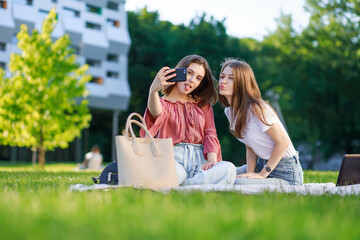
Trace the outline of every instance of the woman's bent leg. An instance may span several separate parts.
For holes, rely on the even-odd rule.
[[[183,166],[176,161],[175,160],[176,172],[178,180],[178,184],[181,185],[187,177],[187,174]]]
[[[236,178],[234,185],[282,185],[280,186],[290,185],[290,183],[282,179],[276,178],[257,179],[249,179],[245,177],[246,178]]]
[[[247,169],[247,165],[245,165],[247,164],[243,165],[240,167],[236,168],[236,173],[237,175],[244,174],[246,173]]]
[[[189,185],[210,184],[234,184],[234,183],[236,176],[236,169],[234,165],[230,162],[222,161],[220,162],[219,162],[210,169],[205,171],[202,170],[196,173],[193,177],[189,178],[186,179],[183,183],[183,185]]]

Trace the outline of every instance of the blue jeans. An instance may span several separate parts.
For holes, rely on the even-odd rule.
[[[289,185],[303,185],[303,172],[299,160],[298,153],[292,157],[288,158],[282,158],[274,170],[270,173],[266,179],[256,179],[238,178],[235,180],[235,184],[242,185],[254,184]],[[256,173],[260,172],[266,164],[268,160],[263,160],[265,159],[258,158],[255,170]],[[247,166],[243,165],[237,169],[237,175],[241,174],[246,173]]]
[[[186,185],[213,184],[234,184],[236,176],[236,167],[230,162],[223,161],[219,162],[210,169],[206,171],[202,170],[202,166],[208,161],[204,158],[203,151],[203,145],[199,144],[179,143],[174,146],[174,150],[176,165],[176,170],[178,178],[178,183],[185,186]]]

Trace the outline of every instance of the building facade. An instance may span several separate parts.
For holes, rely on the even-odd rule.
[[[89,65],[89,72],[94,78],[86,85],[90,92],[89,99],[89,107],[95,109],[109,110],[113,112],[113,125],[112,140],[118,133],[118,117],[121,112],[127,109],[131,94],[128,82],[128,54],[131,42],[128,30],[127,16],[124,6],[126,0],[0,0],[0,68],[6,69],[9,62],[11,53],[19,53],[16,35],[19,31],[22,24],[27,24],[30,34],[34,28],[41,29],[42,23],[44,19],[52,8],[56,9],[58,20],[57,25],[52,36],[55,40],[65,34],[69,34],[74,48],[78,56],[78,63]],[[114,143],[112,146],[112,152],[114,152]],[[111,159],[114,160],[114,153]],[[16,156],[13,152],[11,155]]]

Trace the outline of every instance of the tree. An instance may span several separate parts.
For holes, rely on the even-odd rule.
[[[360,83],[358,80],[360,76],[360,40],[359,35],[360,27],[359,23],[360,13],[360,2],[353,0],[344,0],[340,1],[330,0],[307,0],[308,9],[311,13],[311,18],[308,28],[304,30],[302,36],[303,46],[300,50],[306,61],[309,75],[308,80],[312,90],[313,94],[310,98],[314,104],[308,104],[305,109],[312,113],[311,117],[322,143],[321,147],[325,152],[326,155],[341,151],[347,153],[358,153],[360,149],[360,124],[359,120],[360,114],[360,94],[359,96]]]
[[[45,150],[52,150],[56,147],[66,148],[74,138],[80,136],[82,129],[89,126],[91,118],[88,107],[86,83],[92,78],[86,73],[88,65],[79,66],[76,62],[76,56],[70,46],[70,39],[67,34],[52,42],[51,34],[57,23],[55,10],[53,8],[43,22],[41,33],[34,29],[31,37],[28,33],[27,25],[22,25],[17,37],[19,41],[18,47],[23,53],[19,54],[12,54],[10,60],[9,67],[12,77],[6,78],[3,69],[0,75],[0,143],[6,145],[31,147],[32,151],[39,152],[38,161],[42,168],[45,163]]]
[[[285,113],[292,138],[300,142],[310,144],[313,150],[320,150],[327,159],[331,154],[340,152],[357,153],[360,149],[360,124],[358,120],[360,115],[360,98],[358,92],[360,85],[359,79],[360,75],[360,57],[359,50],[360,44],[359,31],[360,5],[359,1],[349,0],[338,1],[334,0],[307,0],[306,8],[311,14],[309,25],[299,33],[295,32],[292,25],[290,16],[282,16],[278,24],[278,29],[266,38],[263,43],[270,51],[263,54],[272,57],[276,64],[274,68],[277,71],[268,70],[268,74],[273,80],[271,87],[278,87],[281,96],[280,100]]]

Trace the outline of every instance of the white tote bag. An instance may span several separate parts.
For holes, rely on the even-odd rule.
[[[149,132],[146,126],[144,119],[138,113],[131,113],[128,118],[126,124],[124,135],[116,136],[116,147],[119,185],[130,185],[136,187],[140,187],[158,189],[178,186],[174,156],[173,143],[171,138],[165,139],[154,139]],[[136,137],[132,128],[132,124],[135,124],[139,126],[145,131],[146,137],[144,138]],[[134,116],[137,116],[142,122],[130,119]]]

